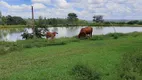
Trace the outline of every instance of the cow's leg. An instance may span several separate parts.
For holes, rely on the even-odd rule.
[[[90,37],[92,37],[92,31],[90,34]]]
[[[53,40],[55,36],[52,34],[51,36],[51,40]]]

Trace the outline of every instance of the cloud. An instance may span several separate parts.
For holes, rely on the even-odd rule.
[[[69,8],[70,7],[69,2],[68,4],[66,0],[53,0],[52,3],[54,5],[58,8],[65,9],[65,8]]]
[[[46,7],[44,4],[40,3],[35,3],[31,5],[35,8],[33,9],[45,9]]]
[[[97,4],[104,3],[104,0],[88,0],[88,3],[91,4]]]
[[[50,4],[51,2],[51,0],[30,0],[34,3],[41,3]]]
[[[98,14],[104,15],[104,18],[110,18],[118,19],[125,18],[142,19],[142,14],[141,16],[142,10],[141,11],[142,0],[31,0],[31,5],[26,5],[28,4],[22,4],[14,5],[10,3],[5,1],[6,0],[1,0],[0,3],[0,11],[1,9],[3,14],[4,12],[4,15],[10,14],[11,15],[17,15],[23,17],[27,17],[25,18],[31,17],[31,6],[32,4],[34,6],[35,14],[35,18],[38,18],[38,16],[41,16],[49,18],[55,17],[56,18],[66,18],[68,13],[73,12],[77,14],[79,18],[88,20],[92,20],[93,15]]]
[[[11,6],[7,3],[3,1],[0,1],[0,6],[7,7],[7,8]]]

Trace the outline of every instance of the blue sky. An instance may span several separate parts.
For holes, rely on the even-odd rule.
[[[29,4],[30,5],[32,3],[31,0],[1,0],[4,1],[10,4],[11,5],[16,5],[25,4]]]
[[[4,16],[9,15],[16,16],[20,16],[24,18],[30,18],[31,16],[31,5],[35,6],[34,7],[35,13],[35,18],[37,18],[40,16],[46,17],[49,18],[66,18],[68,13],[69,13],[73,12],[77,14],[80,19],[91,20],[92,20],[93,15],[103,15],[105,19],[141,19],[142,21],[142,9],[141,4],[142,6],[142,0],[0,0],[0,10]]]

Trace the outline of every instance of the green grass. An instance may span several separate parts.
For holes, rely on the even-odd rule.
[[[116,26],[117,28],[117,26],[121,27],[125,26],[123,27],[127,26],[132,27],[142,27],[142,25],[138,24],[117,24],[113,23],[109,24],[105,24],[101,23],[103,24],[97,23],[98,24],[94,23],[87,24],[90,26]]]
[[[108,26],[106,27],[110,26],[114,26],[118,27],[116,26],[121,27],[125,26],[134,27],[142,27],[142,25],[137,24],[131,25],[133,24],[129,25],[131,24],[99,24],[89,23],[91,24],[87,24],[83,25],[85,24],[81,25],[83,24],[69,26],[65,25],[58,25],[56,26],[52,25],[47,27],[73,27],[86,26],[100,27],[105,26],[103,27]],[[25,25],[0,25],[0,29],[7,28],[26,28],[30,26]]]
[[[28,26],[24,25],[0,25],[0,29],[3,28],[26,28]]]
[[[3,42],[3,46],[7,47],[11,45],[16,47],[14,51],[10,52],[11,50],[8,51],[7,54],[0,55],[0,80],[127,80],[127,76],[128,78],[132,78],[128,80],[142,80],[141,66],[142,62],[141,61],[142,57],[141,55],[142,49],[141,51],[142,43],[142,33],[118,34],[120,33],[116,34],[109,34],[105,36],[103,35],[98,37],[94,36],[93,37],[92,39],[85,39],[81,40],[74,38],[69,38],[55,39],[54,41],[40,40],[33,40],[19,41],[15,43],[7,43]],[[116,35],[119,38],[115,38]],[[135,61],[138,60],[140,61]],[[123,70],[126,69],[125,71]]]

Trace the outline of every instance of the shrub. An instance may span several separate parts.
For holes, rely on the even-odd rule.
[[[123,58],[120,66],[118,70],[119,74],[119,76],[120,80],[142,80],[142,50],[138,49],[135,50],[131,52],[127,53],[126,52],[123,56]]]
[[[75,65],[72,69],[72,75],[76,76],[75,77],[75,79],[80,80],[101,80],[100,74],[95,71],[94,71],[86,65],[79,64]]]
[[[0,48],[0,55],[3,55],[7,53],[6,49],[1,47]]]
[[[104,38],[104,36],[102,35],[98,35],[94,36],[90,39],[93,40],[103,40]]]
[[[10,52],[18,50],[22,49],[21,48],[17,43],[9,42],[0,42],[0,54],[3,55]]]

